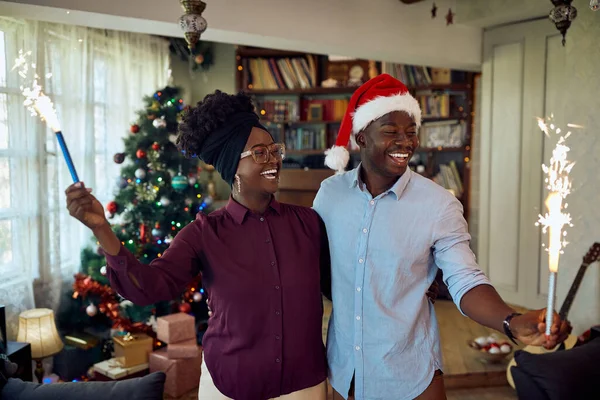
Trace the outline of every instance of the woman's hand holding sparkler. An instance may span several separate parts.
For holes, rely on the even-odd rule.
[[[67,208],[71,216],[75,218],[92,230],[94,235],[98,240],[101,247],[109,254],[114,255],[118,254],[121,245],[119,240],[112,230],[110,225],[106,218],[103,206],[91,193],[92,189],[86,188],[82,182],[78,182],[69,186],[65,192],[66,194]]]

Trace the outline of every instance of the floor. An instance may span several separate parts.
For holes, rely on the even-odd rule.
[[[455,305],[449,301],[438,301],[435,305],[436,314],[439,322],[445,380],[448,400],[512,400],[517,399],[516,393],[506,382],[506,365],[510,358],[510,354],[504,362],[497,364],[487,364],[478,360],[476,351],[467,346],[468,340],[481,336],[488,336],[496,331],[481,326],[460,314]],[[326,300],[323,327],[323,338],[326,338],[328,322],[331,311],[331,303]],[[196,390],[177,400],[196,400],[197,392]],[[331,390],[329,393],[328,399],[331,399]]]

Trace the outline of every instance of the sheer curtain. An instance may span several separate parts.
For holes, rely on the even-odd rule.
[[[31,62],[35,63],[45,90],[55,103],[64,135],[79,176],[104,205],[112,199],[120,166],[113,162],[113,154],[122,151],[122,137],[129,134],[129,126],[135,119],[135,111],[143,106],[143,97],[166,85],[169,77],[169,60],[168,43],[162,39],[150,36],[123,32],[97,30],[81,27],[11,19],[0,16],[0,304],[7,304],[9,337],[16,335],[17,317],[21,311],[35,307],[55,308],[59,303],[61,283],[69,279],[80,269],[80,249],[90,243],[91,233],[67,214],[63,192],[72,182],[54,133],[23,107],[18,73],[10,70],[20,49],[32,52]]]

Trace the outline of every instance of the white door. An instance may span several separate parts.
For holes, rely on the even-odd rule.
[[[561,73],[565,65],[565,50],[560,43],[561,38],[550,20],[544,19],[487,30],[484,35],[484,56],[482,74],[481,113],[481,131],[479,221],[477,252],[479,263],[505,301],[525,307],[540,308],[545,305],[547,280],[547,266],[540,250],[542,241],[540,229],[534,225],[541,210],[543,193],[543,179],[541,167],[544,155],[544,136],[538,127],[536,117],[559,112],[558,97]]]

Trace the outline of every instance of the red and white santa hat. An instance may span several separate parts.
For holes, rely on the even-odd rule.
[[[349,159],[349,154],[347,148],[351,135],[355,135],[364,129],[373,121],[393,111],[404,111],[414,119],[419,129],[421,122],[421,111],[419,103],[409,92],[406,86],[398,80],[387,74],[382,74],[371,79],[358,88],[351,97],[345,114],[334,146],[326,151],[325,164],[338,173],[343,173]]]

